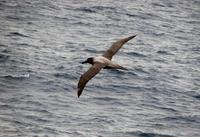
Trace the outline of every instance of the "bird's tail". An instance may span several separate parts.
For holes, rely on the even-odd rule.
[[[118,69],[127,70],[129,69],[126,68],[121,66],[120,65]]]

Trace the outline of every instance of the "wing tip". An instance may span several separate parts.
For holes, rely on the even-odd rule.
[[[78,87],[77,95],[78,99],[82,93],[82,92]]]
[[[137,36],[137,34],[133,35],[127,38],[129,39],[129,40]]]

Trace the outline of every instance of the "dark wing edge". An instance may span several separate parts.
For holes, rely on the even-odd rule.
[[[78,87],[76,88],[78,88],[77,95],[79,98],[80,96],[81,95],[84,88],[88,81],[94,77],[104,66],[105,65],[100,63],[96,63],[87,70],[89,71],[87,71],[82,75],[81,76],[78,83]]]
[[[133,35],[122,39],[120,39],[114,43],[112,45],[103,55],[103,57],[107,58],[107,59],[111,60],[113,55],[118,52],[119,49],[127,42],[133,38],[137,36],[135,35]]]

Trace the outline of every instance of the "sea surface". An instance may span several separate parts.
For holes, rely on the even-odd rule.
[[[50,0],[0,0],[0,137],[115,137],[200,137],[200,0],[194,0]],[[81,97],[77,99],[76,86],[81,75],[91,66],[79,63],[89,57],[100,55],[112,45],[118,39],[137,34],[137,37],[127,42],[112,60],[126,67],[129,70],[103,70],[88,83]]]

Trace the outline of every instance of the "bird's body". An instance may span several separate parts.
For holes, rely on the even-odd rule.
[[[96,63],[101,63],[105,65],[106,66],[102,69],[123,69],[123,67],[116,63],[102,56],[96,56],[98,57],[94,57],[93,60],[93,64]]]
[[[93,58],[93,62],[95,63],[99,62],[97,63],[103,63],[107,65],[111,63],[111,60],[108,59],[102,56],[98,56]]]
[[[77,93],[78,97],[80,96],[84,88],[88,81],[94,77],[101,69],[125,69],[125,68],[118,64],[112,61],[111,61],[114,54],[116,54],[119,49],[128,41],[136,36],[136,35],[121,39],[116,42],[101,56],[93,57],[88,58],[86,61],[82,62],[82,64],[87,63],[91,64],[92,66],[88,69],[90,70],[86,71],[83,75],[82,74],[78,83],[78,91]]]

